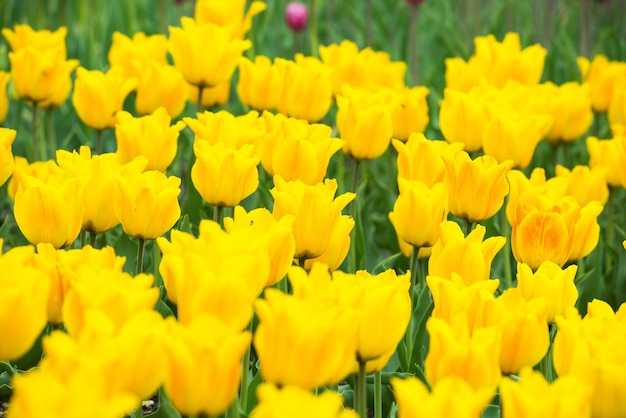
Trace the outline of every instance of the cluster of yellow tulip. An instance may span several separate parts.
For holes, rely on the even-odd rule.
[[[605,417],[625,414],[626,362],[620,346],[626,334],[626,307],[616,311],[600,300],[591,301],[583,318],[576,308],[578,262],[596,249],[602,232],[598,220],[614,189],[626,187],[626,64],[601,58],[579,61],[583,82],[540,83],[547,51],[539,45],[522,48],[518,34],[510,33],[499,43],[493,35],[475,38],[476,52],[467,62],[457,57],[446,60],[446,87],[438,111],[443,140],[427,139],[423,132],[430,123],[426,86],[405,86],[406,63],[392,61],[389,55],[347,41],[319,48],[320,59],[299,54],[293,59],[241,56],[253,44],[244,37],[266,4],[253,0],[245,14],[245,1],[197,0],[194,17],[182,17],[181,27],[170,27],[170,36],[115,33],[108,55],[109,71],[88,70],[66,56],[65,27],[53,32],[18,25],[1,31],[10,45],[11,74],[0,72],[0,122],[8,111],[7,84],[35,109],[59,107],[69,96],[80,120],[99,134],[94,153],[86,145],[72,151],[54,149],[56,160],[30,161],[11,152],[17,131],[0,127],[0,184],[7,182],[15,221],[30,246],[16,246],[0,254],[0,361],[16,361],[28,351],[43,332],[43,358],[36,369],[14,376],[9,418],[88,415],[107,417],[141,416],[141,401],[159,391],[161,404],[189,417],[249,414],[254,418],[291,416],[340,417],[368,416],[367,374],[374,374],[376,418],[381,417],[381,370],[393,372],[389,383],[401,418],[425,416],[479,416],[498,393],[504,417],[534,416]],[[381,216],[395,232],[401,252],[410,259],[409,271],[340,270],[354,246],[360,189],[328,176],[333,157],[354,159],[354,180],[359,165],[396,151],[398,193],[392,211]],[[556,147],[585,136],[596,112],[607,112],[615,136],[611,139],[587,138],[589,165],[555,166],[549,179],[544,168],[529,169],[537,144],[545,139]],[[140,241],[136,274],[124,272],[125,261],[112,246],[96,249],[96,236],[115,228]],[[194,233],[173,229],[183,215],[181,205],[191,184],[213,210],[214,220],[201,219]],[[178,137],[187,126],[193,133],[193,162],[186,178],[167,174],[180,154]],[[238,98],[250,111],[241,115],[205,110],[228,102],[233,73],[238,68]],[[265,186],[259,164],[272,185],[263,190],[272,207],[245,208],[243,202]],[[145,240],[155,240],[154,274],[142,273]],[[116,152],[102,152],[100,132],[114,128]],[[492,278],[492,263],[500,253],[504,280]],[[181,118],[189,100],[196,103],[199,112]],[[134,111],[123,110],[125,99],[134,91]],[[342,395],[353,398],[356,411],[345,408]],[[422,277],[419,258],[427,258],[427,277]],[[334,105],[337,115],[331,124],[323,123]],[[496,234],[480,223],[499,224]],[[232,208],[232,217],[223,217],[223,208]],[[351,204],[353,217],[342,213]],[[341,139],[333,137],[333,123]]]

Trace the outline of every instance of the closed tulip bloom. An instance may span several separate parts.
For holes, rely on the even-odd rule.
[[[498,236],[484,239],[486,230],[484,226],[478,225],[465,237],[459,225],[452,221],[445,221],[441,226],[441,234],[439,239],[432,248],[432,252],[428,264],[429,274],[450,279],[453,273],[459,274],[467,285],[490,278],[490,269],[492,261],[505,244],[507,238]]]
[[[143,32],[137,32],[133,34],[132,38],[120,32],[115,31],[112,36],[112,43],[107,56],[110,67],[120,67],[123,71],[124,78],[135,78],[139,80],[144,76],[143,71],[147,65],[154,64],[162,66],[168,65],[167,54],[167,38],[164,34],[147,35]]]
[[[181,27],[169,27],[170,34],[169,45],[169,50],[173,58],[174,64],[181,72],[188,83],[201,87],[209,87],[216,86],[231,76],[243,52],[251,47],[251,42],[232,38],[232,27],[221,27],[211,23],[202,24],[189,17],[182,17],[181,22]],[[211,44],[214,52],[206,55],[206,44],[208,40]]]
[[[577,270],[577,265],[572,265],[564,269],[551,261],[546,261],[540,265],[534,274],[529,265],[522,263],[518,263],[517,270],[517,287],[521,292],[522,296],[527,300],[531,300],[539,298],[544,298],[550,301],[549,311],[547,319],[549,323],[554,323],[556,316],[565,315],[568,309],[574,307],[578,297],[578,292],[574,282]]]
[[[341,215],[337,221],[337,223],[333,229],[326,250],[320,256],[310,259],[305,260],[304,267],[309,271],[315,263],[321,263],[327,265],[330,271],[337,270],[341,265],[347,256],[350,249],[351,241],[350,234],[354,227],[355,223],[353,218],[346,215]]]
[[[263,365],[261,372],[264,380],[281,386],[294,385],[311,390],[320,386],[336,384],[352,372],[356,350],[357,338],[356,329],[353,325],[356,318],[354,312],[336,305],[326,298],[301,299],[287,295],[275,289],[265,289],[265,299],[259,299],[255,306],[260,321],[254,337],[254,346]]]
[[[397,95],[398,103],[392,108],[393,133],[393,137],[402,140],[404,143],[412,133],[423,132],[429,122],[429,118],[427,97],[429,93],[429,89],[423,86],[418,86],[411,88],[406,88]]]
[[[9,102],[7,92],[7,86],[11,76],[10,72],[0,71],[0,125],[4,120],[8,112]]]
[[[537,145],[546,134],[551,126],[552,118],[545,115],[519,115],[505,109],[498,112],[486,126],[483,132],[482,142],[485,154],[492,155],[500,163],[509,160],[513,160],[513,168],[523,169],[529,165]]]
[[[540,416],[548,416],[558,418],[582,418],[591,416],[590,402],[591,394],[591,388],[588,383],[574,376],[561,376],[549,384],[541,373],[530,368],[525,368],[520,372],[519,379],[504,378],[500,385],[503,418],[528,418]]]
[[[274,183],[275,187],[270,191],[274,199],[273,214],[278,220],[287,215],[294,215],[293,233],[296,244],[295,259],[303,260],[318,257],[327,249],[333,229],[337,227],[342,211],[355,197],[355,193],[345,193],[335,198],[335,193],[338,187],[336,179],[328,179],[313,186],[306,185],[300,181],[287,182],[279,176],[274,176]]]
[[[142,76],[138,78],[137,91],[135,101],[135,106],[136,110],[139,115],[146,115],[151,114],[161,107],[164,107],[170,117],[175,118],[179,116],[185,108],[188,98],[187,84],[182,75],[177,69],[171,66],[157,64],[153,62],[142,64]]]
[[[257,396],[259,403],[250,416],[253,418],[290,418],[296,416],[303,418],[356,418],[359,416],[352,410],[344,409],[343,404],[343,398],[339,393],[332,391],[325,391],[319,395],[314,395],[311,391],[300,388],[296,386],[287,386],[280,389],[269,383],[262,383],[257,389]]]
[[[244,105],[252,109],[259,111],[276,109],[278,105],[280,86],[279,72],[268,57],[261,55],[256,55],[253,61],[243,56],[239,63],[239,77],[237,87],[237,93],[240,100]]]
[[[443,183],[446,171],[446,168],[441,155],[452,154],[463,148],[461,143],[451,144],[444,141],[430,140],[420,133],[413,133],[405,143],[395,139],[392,140],[392,144],[398,153],[397,161],[398,169],[398,178],[419,181],[431,187],[436,183]]]
[[[483,146],[482,142],[483,134],[488,123],[492,118],[492,113],[487,103],[478,96],[478,94],[467,93],[449,88],[444,89],[444,98],[440,103],[439,120],[441,132],[448,143],[463,143],[463,149],[469,153],[481,150]]]
[[[509,193],[509,185],[506,177],[512,166],[512,161],[508,160],[499,164],[491,155],[480,156],[473,161],[466,151],[461,151],[449,156],[442,156],[443,160],[446,166],[445,184],[448,190],[450,212],[454,215],[469,222],[481,222],[495,215],[503,204],[505,198]],[[476,196],[483,193],[490,198],[477,202]]]
[[[72,244],[77,237],[81,229],[83,213],[82,195],[84,183],[78,178],[52,178],[46,183],[33,177],[25,177],[22,180],[15,196],[14,211],[16,223],[28,241],[33,244],[50,243],[56,248],[63,248]]]
[[[626,182],[625,176],[623,168],[624,164],[623,150],[626,149],[626,136],[618,136],[612,139],[606,140],[601,140],[596,137],[591,136],[586,139],[586,144],[589,155],[589,167],[592,169],[603,167],[607,169],[606,176],[607,184],[612,187],[622,187]]]
[[[550,344],[550,337],[547,319],[550,303],[549,299],[533,299],[527,302],[522,295],[520,290],[515,288],[509,288],[496,299],[504,306],[499,325],[502,334],[500,357],[500,367],[503,374],[518,374],[524,367],[532,367],[541,361],[548,351]]]
[[[345,96],[337,96],[337,103],[338,108],[336,121],[340,136],[345,142],[343,149],[344,153],[357,161],[374,159],[380,157],[390,145],[393,134],[393,121],[391,114],[393,105],[385,91],[377,94],[361,90],[344,89]]]
[[[8,28],[3,28],[1,32],[7,41],[12,51],[16,52],[27,47],[31,47],[41,51],[48,49],[55,49],[59,48],[65,51],[65,40],[67,33],[67,27],[62,26],[53,32],[47,29],[35,30],[30,26],[26,24],[16,24],[12,30]],[[62,58],[65,59],[65,54]]]
[[[399,179],[400,193],[394,205],[393,211],[389,214],[389,218],[394,227],[399,238],[415,247],[432,247],[440,237],[439,225],[446,220],[448,212],[448,199],[447,192],[443,184],[439,183],[430,188],[420,182]]]
[[[578,66],[584,83],[589,85],[592,107],[595,112],[604,113],[608,111],[614,94],[619,88],[620,84],[626,80],[626,64],[616,61],[609,61],[607,57],[600,54],[596,54],[591,62],[586,58],[580,56],[577,60]]]
[[[573,234],[572,245],[568,259],[569,263],[585,257],[591,253],[596,247],[599,241],[600,231],[600,226],[597,219],[605,207],[599,202],[593,201],[582,207],[580,211],[580,217],[575,226]]]
[[[546,208],[538,208],[532,205],[522,203],[518,205],[516,220],[513,226],[511,238],[512,250],[516,260],[527,264],[533,269],[537,269],[545,261],[551,261],[561,266],[568,260],[574,239],[574,229],[580,217],[580,208],[573,199],[565,199],[561,204]]]
[[[173,227],[180,217],[181,211],[178,199],[180,192],[180,179],[174,176],[168,177],[158,171],[147,171],[142,173],[133,168],[123,170],[117,181],[118,186],[114,200],[114,209],[125,233],[131,237],[145,240],[158,238]]]
[[[569,181],[567,193],[575,198],[579,205],[584,206],[593,201],[597,201],[604,205],[607,201],[609,196],[609,191],[606,180],[608,169],[601,167],[590,168],[588,165],[578,165],[570,170],[560,165],[556,165],[556,176],[565,178]]]
[[[14,156],[14,166],[12,175],[9,181],[7,191],[10,198],[14,200],[16,194],[22,178],[28,176],[37,178],[45,182],[52,176],[59,176],[63,174],[63,170],[58,166],[54,160],[40,161],[36,161],[29,163],[27,159],[19,156]]]
[[[262,1],[252,1],[249,6],[247,12],[244,13],[246,2],[245,0],[234,0],[228,3],[218,0],[200,0],[195,3],[194,18],[199,24],[212,23],[222,27],[232,25],[233,29],[232,36],[238,39],[243,39],[252,26],[252,18],[265,10],[268,6]]]
[[[276,57],[274,64],[278,70],[280,83],[280,92],[278,100],[278,111],[287,116],[306,120],[310,122],[320,122],[328,112],[332,104],[332,85],[330,79],[330,69],[315,58],[297,54],[295,62]],[[306,96],[308,100],[301,100]]]
[[[0,361],[13,361],[18,359],[28,351],[48,322],[47,307],[47,302],[50,289],[50,281],[45,279],[45,272],[36,267],[32,260],[34,256],[34,247],[30,246],[14,247],[0,256],[0,266],[3,272],[0,278],[0,337],[4,343],[0,345]]]
[[[236,331],[209,315],[204,315],[197,318],[187,326],[179,325],[172,316],[165,321],[170,337],[167,341],[166,349],[168,360],[167,373],[164,386],[165,391],[176,410],[185,415],[194,415],[204,414],[214,416],[224,413],[236,397],[239,388],[241,376],[241,360],[251,341],[250,333]]]
[[[12,145],[16,136],[17,131],[7,128],[0,128],[0,186],[4,184],[12,174],[14,165],[14,159],[12,151]]]
[[[184,121],[195,134],[195,142],[202,139],[212,145],[219,143],[227,144],[232,148],[239,148],[246,144],[254,144],[265,132],[265,121],[259,117],[258,112],[252,111],[240,116],[236,116],[224,110],[216,113],[206,111],[202,113],[198,113],[195,118],[183,118]]]
[[[223,207],[233,207],[239,204],[242,200],[256,191],[259,183],[257,166],[259,162],[259,158],[253,155],[255,149],[250,145],[246,145],[238,149],[234,149],[223,143],[212,145],[205,141],[195,141],[194,150],[196,160],[191,170],[191,176],[194,186],[206,202],[212,205]]]
[[[443,416],[463,418],[479,418],[493,395],[492,391],[486,388],[476,390],[461,378],[451,377],[442,380],[432,387],[432,392],[427,387],[420,379],[412,376],[404,379],[393,377],[391,381],[395,399],[398,405],[398,418],[425,418],[439,416]]]
[[[127,95],[135,88],[137,83],[136,79],[124,79],[120,70],[111,70],[106,73],[95,70],[90,71],[80,66],[76,72],[77,76],[72,99],[73,106],[83,123],[92,128],[98,130],[115,127],[116,115],[122,108]]]
[[[476,330],[470,336],[466,317],[460,315],[451,325],[439,318],[431,317],[427,322],[426,326],[430,340],[430,347],[424,363],[425,373],[429,383],[435,386],[444,379],[453,376],[463,379],[475,390],[485,388],[494,391],[500,381],[501,373],[499,365],[500,341],[500,331],[494,327],[481,328]]]
[[[248,235],[248,241],[259,243],[259,252],[267,252],[270,260],[270,272],[266,286],[271,286],[284,278],[293,263],[295,248],[295,243],[292,230],[294,217],[285,216],[278,220],[265,208],[260,208],[247,212],[242,206],[235,206],[233,218],[224,217],[224,228],[229,233],[240,233]],[[337,231],[342,232],[344,228],[337,228]],[[329,248],[334,240],[332,236]],[[339,221],[342,226],[344,221]]]
[[[626,89],[626,71],[624,71],[625,74],[622,83],[622,87],[616,90],[612,97],[608,111],[608,118],[610,125],[626,125],[626,95],[624,92]]]
[[[136,118],[127,112],[122,111],[117,114],[118,122],[115,126],[115,134],[117,142],[117,153],[120,163],[124,164],[133,160],[139,156],[147,157],[148,163],[144,170],[154,170],[165,172],[176,156],[179,132],[185,127],[184,121],[179,121],[175,124],[170,126],[171,118],[165,108],[160,107],[150,115]]]
[[[206,87],[202,89],[202,109],[211,109],[228,103],[230,96],[230,92],[232,83],[232,79],[228,78],[217,85],[213,87]],[[199,87],[186,83],[189,101],[197,107],[198,103]]]

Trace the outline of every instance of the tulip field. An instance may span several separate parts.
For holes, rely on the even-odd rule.
[[[2,0],[0,10],[0,418],[94,417],[223,418],[620,417],[626,416],[626,138],[626,1],[614,0],[306,0],[290,2],[283,0]]]

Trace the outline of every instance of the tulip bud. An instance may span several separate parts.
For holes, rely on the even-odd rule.
[[[296,1],[287,4],[285,12],[285,19],[290,29],[296,32],[301,31],[307,25],[308,17],[308,7],[303,3]]]

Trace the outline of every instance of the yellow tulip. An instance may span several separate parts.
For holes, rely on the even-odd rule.
[[[0,278],[0,337],[4,343],[0,345],[0,361],[13,361],[18,359],[29,350],[47,323],[47,302],[50,289],[50,281],[45,278],[47,272],[39,268],[33,263],[34,247],[30,246],[14,247],[0,256],[0,268],[3,272]]]
[[[447,192],[443,184],[437,183],[430,189],[422,183],[417,181],[410,181],[400,178],[399,183],[400,193],[394,205],[393,211],[389,213],[389,218],[394,227],[399,238],[415,247],[432,247],[439,238],[440,232],[439,225],[446,220],[448,212],[448,199]]]
[[[233,218],[224,217],[224,228],[229,234],[239,233],[248,237],[246,241],[258,243],[258,252],[267,252],[270,262],[270,268],[269,279],[264,286],[271,286],[284,278],[293,263],[295,250],[295,243],[292,230],[294,217],[285,216],[277,221],[270,211],[264,208],[255,209],[247,213],[243,207],[235,206]],[[337,228],[336,231],[343,231],[343,228]],[[344,221],[339,221],[342,226]],[[333,241],[332,236],[330,247]]]
[[[434,244],[428,264],[428,274],[450,279],[453,273],[459,274],[467,285],[490,278],[490,270],[491,264],[496,255],[502,248],[506,241],[506,237],[492,237],[484,239],[486,231],[484,226],[478,225],[465,237],[459,225],[452,221],[444,221],[440,227],[440,239]]]
[[[309,271],[315,263],[321,263],[327,265],[330,271],[338,269],[346,258],[351,246],[351,239],[350,234],[354,227],[355,223],[353,218],[346,215],[341,215],[332,231],[329,239],[328,246],[322,254],[314,258],[305,260],[304,267]]]
[[[392,109],[393,133],[393,137],[401,140],[405,143],[409,136],[413,133],[423,132],[429,122],[429,118],[427,97],[429,93],[429,89],[423,86],[418,86],[411,88],[406,88],[400,92],[397,96],[398,101]]]
[[[129,113],[124,111],[118,112],[117,117],[118,122],[115,126],[115,134],[117,142],[117,153],[121,164],[127,163],[139,156],[147,157],[148,163],[144,170],[154,170],[165,172],[176,156],[179,132],[186,126],[182,120],[171,126],[171,118],[165,108],[161,107],[156,110],[151,115],[135,118]]]
[[[262,1],[252,1],[249,6],[248,10],[244,15],[244,10],[247,2],[243,0],[234,0],[228,3],[218,0],[200,0],[195,3],[194,17],[199,24],[212,23],[221,26],[233,26],[232,38],[243,39],[252,26],[252,18],[266,9],[267,5]]]
[[[253,144],[266,132],[264,119],[258,118],[258,112],[252,111],[240,116],[236,116],[224,110],[216,113],[207,111],[197,114],[196,118],[183,118],[184,121],[195,134],[195,143],[199,140],[207,141],[211,146],[220,143],[228,144],[232,148],[239,148],[247,144]]]
[[[171,118],[176,118],[184,111],[188,98],[187,84],[182,75],[176,68],[168,65],[162,65],[152,62],[142,64],[142,72],[141,76],[138,80],[135,102],[135,106],[136,110],[139,115],[146,115],[151,114],[161,107],[164,107]],[[153,86],[159,86],[157,89]]]
[[[461,418],[478,418],[493,396],[493,392],[486,388],[474,389],[462,379],[455,377],[450,377],[442,380],[433,386],[431,392],[422,381],[414,377],[409,377],[402,380],[394,376],[391,381],[395,399],[398,405],[398,418],[424,418],[442,416]]]
[[[41,51],[48,49],[55,49],[59,48],[65,51],[65,40],[67,33],[67,27],[62,26],[53,32],[47,29],[39,30],[35,30],[27,24],[16,24],[13,30],[4,27],[1,32],[7,41],[12,51],[16,52],[27,47],[32,47]],[[66,59],[64,54],[63,59]]]
[[[237,205],[244,199],[256,191],[259,183],[257,166],[259,162],[259,158],[253,155],[255,149],[250,145],[245,145],[238,149],[234,149],[223,143],[211,145],[206,141],[199,140],[194,143],[194,152],[196,160],[191,169],[191,178],[194,186],[207,203],[221,207],[233,207]]]
[[[278,70],[281,87],[278,100],[278,111],[287,116],[306,120],[310,122],[318,122],[327,114],[332,104],[332,85],[330,79],[330,69],[315,58],[311,57],[306,58],[297,53],[295,62],[276,57],[274,64]],[[308,100],[302,100],[305,96]]]
[[[9,102],[7,92],[7,86],[9,81],[11,77],[10,73],[4,71],[0,71],[0,125],[4,120],[8,112]]]
[[[626,183],[626,176],[623,169],[625,162],[624,151],[626,148],[626,136],[618,136],[612,139],[606,140],[601,140],[596,137],[591,136],[586,139],[586,144],[589,155],[589,168],[594,169],[603,167],[607,170],[606,175],[606,181],[610,187],[623,187]]]
[[[89,127],[98,130],[114,127],[116,122],[116,113],[121,110],[127,95],[137,86],[137,79],[124,79],[120,70],[111,70],[106,73],[96,70],[90,71],[80,66],[76,72],[76,79],[72,101],[74,107],[81,120]]]
[[[171,317],[165,321],[170,337],[167,341],[166,349],[168,360],[167,373],[164,386],[165,391],[175,408],[181,413],[187,415],[197,415],[202,413],[208,415],[218,415],[224,413],[235,398],[239,388],[241,372],[241,360],[250,343],[251,333],[235,331],[215,318],[204,314],[186,326],[180,325]]]
[[[327,249],[333,229],[337,227],[342,211],[355,197],[355,193],[346,193],[334,198],[338,185],[335,179],[328,179],[321,183],[311,186],[306,185],[300,181],[287,182],[279,176],[274,176],[274,188],[270,190],[274,200],[273,214],[278,220],[287,215],[294,215],[293,233],[296,244],[295,258],[301,260],[318,257]]]
[[[34,177],[24,176],[15,195],[14,212],[16,223],[28,241],[33,244],[50,243],[56,248],[63,248],[72,244],[77,237],[81,228],[84,209],[82,202],[82,197],[84,182],[78,178],[63,178],[53,177],[46,183]]]
[[[566,311],[574,306],[578,298],[578,292],[574,283],[574,279],[577,271],[577,265],[572,265],[564,269],[551,261],[544,261],[534,273],[530,267],[523,263],[518,263],[517,270],[517,288],[520,289],[522,296],[528,301],[539,298],[544,298],[550,300],[550,308],[547,319],[549,323],[554,323],[556,316],[565,315]]]
[[[448,143],[462,143],[464,151],[471,152],[476,152],[482,149],[483,146],[482,142],[483,134],[488,123],[492,118],[492,113],[488,105],[477,94],[467,93],[449,88],[444,89],[444,98],[440,103],[439,120],[441,132]]]
[[[12,151],[12,145],[15,139],[17,131],[6,128],[0,128],[0,186],[6,182],[12,174],[14,166],[14,159]]]
[[[591,416],[590,403],[591,392],[589,384],[575,376],[566,376],[560,377],[550,384],[540,372],[525,367],[520,373],[518,381],[508,378],[503,379],[500,387],[503,418],[530,418],[540,416],[548,416],[558,418],[582,418]]]
[[[450,213],[471,223],[484,221],[495,215],[503,204],[506,197],[509,193],[509,185],[506,177],[512,166],[512,161],[509,160],[499,163],[490,155],[482,156],[472,160],[468,153],[463,150],[448,156],[442,156],[446,169],[445,184],[448,190]],[[477,201],[476,196],[484,194],[490,198]]]
[[[609,61],[607,57],[600,54],[596,54],[591,62],[586,58],[580,56],[577,61],[582,77],[583,82],[589,85],[592,106],[594,111],[599,113],[603,113],[607,112],[614,94],[619,88],[620,84],[626,80],[626,64],[616,61]]]
[[[393,120],[391,114],[394,105],[387,92],[371,93],[367,91],[344,88],[344,95],[336,97],[338,109],[336,117],[336,121],[340,136],[345,142],[343,149],[344,153],[358,161],[378,158],[386,151],[391,142],[393,131]]]
[[[199,87],[213,87],[230,78],[242,53],[251,47],[251,42],[232,38],[232,27],[221,27],[211,23],[202,24],[188,17],[182,17],[181,22],[181,27],[170,27],[169,50],[173,58],[174,64],[181,72],[187,82]],[[206,42],[210,41],[214,51],[211,55],[206,53]]]
[[[237,93],[240,100],[244,105],[252,109],[259,111],[276,109],[278,106],[280,87],[279,72],[276,66],[272,65],[270,58],[262,55],[255,55],[254,62],[243,56],[239,63],[239,77],[237,87]]]
[[[607,168],[599,167],[591,168],[586,165],[577,165],[571,170],[557,164],[556,169],[556,176],[568,179],[568,185],[567,194],[572,195],[576,200],[580,206],[584,206],[593,201],[599,201],[602,205],[607,202],[609,195],[606,178],[608,170]]]
[[[352,372],[357,342],[357,328],[353,326],[356,317],[354,312],[336,305],[326,298],[312,298],[302,299],[287,295],[275,289],[265,289],[265,299],[259,299],[255,306],[260,321],[254,337],[254,346],[263,365],[261,372],[265,381],[283,386],[294,385],[311,390],[320,386],[336,384]]]
[[[132,38],[120,32],[115,31],[112,36],[112,43],[107,56],[109,64],[111,68],[118,67],[122,69],[124,78],[135,78],[139,80],[143,77],[143,73],[145,66],[151,63],[163,66],[168,65],[167,56],[167,39],[165,35],[161,34],[147,35],[143,32],[137,32],[133,34]]]
[[[58,166],[54,160],[40,161],[29,163],[27,159],[19,156],[15,156],[13,172],[8,184],[8,194],[11,199],[14,200],[22,178],[28,176],[37,178],[45,182],[52,176],[60,176],[63,174],[63,170]]]
[[[178,199],[180,192],[180,179],[174,176],[168,177],[158,171],[148,171],[141,173],[132,166],[127,169],[123,170],[117,180],[117,187],[114,202],[114,209],[117,217],[120,222],[125,233],[132,237],[146,240],[158,238],[173,227],[180,217],[181,211]]]
[[[290,418],[296,416],[303,418],[357,418],[358,416],[353,410],[343,409],[343,398],[339,393],[332,391],[325,391],[319,395],[315,395],[310,391],[294,386],[287,386],[278,390],[274,385],[268,383],[262,383],[257,389],[257,396],[259,403],[252,413],[250,418]]]
[[[513,225],[511,238],[512,250],[516,260],[527,264],[533,269],[537,269],[545,261],[551,261],[561,266],[568,260],[573,243],[575,226],[580,217],[580,208],[572,198],[562,200],[560,205],[543,208],[538,208],[530,204],[518,203],[516,220]]]
[[[580,209],[580,217],[576,223],[574,228],[572,242],[568,259],[569,263],[585,257],[591,253],[596,247],[599,241],[600,231],[600,226],[597,219],[602,212],[604,207],[600,202],[592,201]]]
[[[626,71],[625,69],[623,80],[621,81],[622,85],[616,89],[611,100],[608,111],[608,120],[610,125],[626,125],[626,95],[624,92],[626,89]]]
[[[453,320],[452,326],[440,318],[432,317],[427,321],[426,326],[430,340],[430,347],[424,363],[426,376],[430,384],[435,386],[444,379],[453,376],[463,379],[475,390],[486,388],[493,392],[500,381],[501,373],[499,365],[500,341],[500,331],[494,327],[489,327],[477,329],[470,336],[466,317],[462,315]]]

